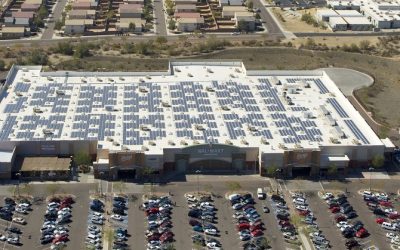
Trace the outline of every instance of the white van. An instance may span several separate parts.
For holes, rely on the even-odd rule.
[[[228,198],[230,201],[235,200],[241,197],[241,195],[237,194],[232,194],[228,196]]]
[[[389,230],[395,231],[396,230],[396,226],[393,224],[387,222],[383,222],[381,226],[382,226],[382,228]]]
[[[293,198],[293,203],[297,205],[307,205],[306,200],[302,198],[295,198],[294,200]]]
[[[265,199],[266,198],[266,194],[263,192],[262,188],[258,188],[257,191],[257,195],[258,199]]]

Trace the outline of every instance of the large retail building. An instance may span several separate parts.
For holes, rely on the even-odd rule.
[[[0,164],[3,177],[9,176],[11,172],[22,171],[25,166],[16,167],[16,159],[23,157],[30,158],[40,156],[69,157],[79,152],[88,152],[95,160],[93,164],[96,176],[103,175],[114,179],[132,177],[145,168],[161,174],[167,171],[214,173],[222,172],[247,173],[263,172],[269,167],[280,168],[286,176],[322,174],[330,166],[334,165],[340,170],[367,164],[375,156],[384,154],[386,147],[324,71],[248,71],[241,62],[192,61],[188,62],[170,62],[168,72],[43,72],[39,66],[15,66],[11,69],[1,90],[0,117]],[[27,170],[38,169],[33,163],[27,163]],[[63,170],[69,162],[65,162],[58,168]]]

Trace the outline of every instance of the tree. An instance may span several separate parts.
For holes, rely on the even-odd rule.
[[[276,173],[278,169],[278,167],[274,164],[272,164],[268,166],[264,169],[266,169],[266,173],[267,175],[273,177],[271,176],[276,177]]]
[[[29,64],[40,65],[47,65],[48,63],[48,58],[47,54],[43,51],[42,50],[34,49],[30,54],[28,58],[28,62]]]
[[[60,53],[66,55],[73,55],[74,53],[73,49],[73,45],[71,43],[67,42],[59,42],[57,45],[56,49],[55,47],[55,52]]]
[[[226,185],[229,191],[234,192],[239,190],[243,187],[240,184],[240,183],[233,181],[228,181],[227,180]]]
[[[372,159],[371,164],[373,168],[378,169],[382,167],[383,167],[384,163],[385,160],[383,155],[374,155],[374,157]]]
[[[114,232],[113,228],[109,227],[106,227],[104,231],[104,239],[105,237],[106,241],[111,242],[112,242],[112,241],[114,238]]]
[[[267,238],[263,237],[262,237],[257,246],[257,249],[264,250],[269,249],[270,247],[270,242]]]
[[[136,27],[135,23],[131,23],[133,22],[129,23],[129,28],[128,26],[129,31],[133,33],[134,31],[135,33]]]
[[[61,21],[63,20],[57,20],[54,27],[55,30],[61,30],[64,25],[65,24]]]
[[[84,42],[80,42],[75,48],[74,55],[75,58],[82,58],[90,56],[90,50],[88,44]]]
[[[125,192],[126,188],[126,183],[122,181],[120,181],[115,183],[114,184],[115,188],[117,189],[119,193],[123,193],[124,190]]]
[[[240,20],[238,23],[237,28],[238,28],[240,32],[246,32],[246,34],[249,30],[249,26],[247,22],[243,20]]]
[[[167,38],[164,36],[158,36],[155,41],[157,41],[155,42],[159,44],[163,44],[167,43]]]
[[[329,176],[336,176],[338,171],[337,166],[333,163],[331,163],[328,168],[328,171],[327,172]]]
[[[294,213],[292,213],[290,217],[290,220],[292,224],[296,227],[299,227],[301,222],[301,218],[298,214]]]
[[[5,61],[1,59],[0,60],[0,70],[4,70],[4,69],[6,65]]]
[[[246,3],[247,8],[250,10],[252,10],[254,5],[252,1],[248,0]]]
[[[60,185],[58,184],[47,184],[46,188],[47,192],[51,194],[53,197],[60,189]]]
[[[168,250],[176,250],[175,246],[171,243],[169,243],[166,245],[165,246],[163,249]]]
[[[85,151],[81,151],[77,153],[74,157],[74,162],[78,165],[88,165],[92,163],[91,158]]]
[[[370,41],[368,40],[362,40],[359,44],[359,48],[362,50],[369,50],[370,48]]]
[[[168,23],[168,29],[171,30],[175,30],[176,28],[176,21],[172,18],[171,18]]]

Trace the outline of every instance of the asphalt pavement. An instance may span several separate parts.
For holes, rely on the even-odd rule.
[[[68,0],[57,0],[55,6],[53,10],[53,17],[51,21],[47,23],[48,25],[46,29],[43,32],[41,39],[44,40],[50,39],[53,37],[55,24],[59,19],[61,19],[64,8]]]
[[[163,7],[163,1],[161,0],[155,0],[153,1],[154,9],[154,13],[155,17],[154,21],[156,22],[155,27],[156,25],[156,34],[159,36],[167,36],[167,32],[166,25],[165,17]]]

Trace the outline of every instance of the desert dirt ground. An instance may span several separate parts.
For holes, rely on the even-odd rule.
[[[314,32],[318,33],[322,32],[323,33],[332,32],[332,30],[328,28],[324,29],[320,27],[315,27],[312,25],[308,24],[305,22],[301,21],[301,18],[304,13],[308,13],[312,15],[314,18],[317,9],[313,8],[304,10],[290,10],[289,8],[285,8],[283,11],[281,8],[273,8],[273,13],[274,13],[281,24],[287,31],[296,32]]]

